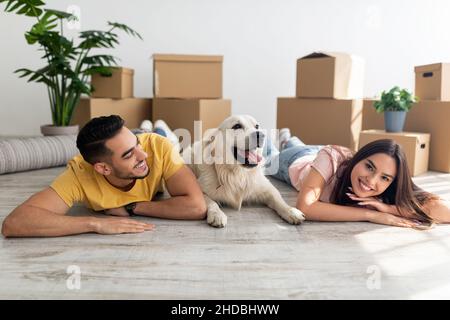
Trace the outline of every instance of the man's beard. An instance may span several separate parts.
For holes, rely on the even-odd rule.
[[[127,180],[132,180],[143,179],[145,178],[149,175],[150,171],[150,170],[147,166],[147,172],[146,174],[141,176],[137,176],[126,174],[118,170],[114,169],[113,173],[116,178]]]

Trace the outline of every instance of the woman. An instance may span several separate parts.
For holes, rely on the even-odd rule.
[[[354,154],[348,148],[333,145],[323,146],[315,146],[305,145],[296,137],[290,137],[289,129],[283,129],[280,133],[280,141],[281,149],[279,153],[271,157],[268,166],[278,163],[280,168],[273,176],[292,185],[299,191],[296,207],[303,212],[308,220],[325,221],[366,221],[381,224],[422,229],[430,227],[434,223],[450,223],[450,205],[432,193],[424,191],[414,184],[409,173],[405,155],[400,146],[392,140],[378,140],[368,144]],[[267,154],[278,153],[269,140]]]

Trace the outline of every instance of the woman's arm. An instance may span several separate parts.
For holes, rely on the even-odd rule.
[[[424,210],[427,214],[431,218],[438,223],[450,223],[450,203],[449,201],[441,200],[432,200],[428,201],[424,206]]]
[[[319,201],[321,195],[325,186],[325,180],[316,169],[312,168],[310,172],[306,178],[298,195],[296,207],[303,212],[307,220],[322,221],[366,221],[381,224],[391,225],[405,227],[417,227],[416,223],[407,219],[395,216],[391,214],[365,208],[360,208],[338,205]]]

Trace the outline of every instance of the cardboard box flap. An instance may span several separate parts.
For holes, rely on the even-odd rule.
[[[426,65],[418,66],[415,67],[415,73],[420,73],[433,71],[437,71],[441,70],[442,66],[442,63],[438,63],[434,64],[430,64]]]
[[[314,52],[305,56],[300,58],[299,60],[305,59],[324,58],[328,58],[351,59],[355,57],[357,56],[355,56],[347,53],[339,52],[333,52],[321,51],[317,51],[319,52]]]
[[[323,52],[314,52],[310,54],[303,57],[299,58],[299,60],[306,59],[323,58],[325,58],[332,57],[332,56]]]
[[[222,62],[223,60],[223,56],[213,55],[191,55],[171,54],[153,54],[152,58],[156,61],[165,61],[178,62],[176,61],[183,62]]]

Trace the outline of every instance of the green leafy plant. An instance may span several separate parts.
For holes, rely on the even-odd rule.
[[[418,101],[418,98],[409,92],[405,89],[400,89],[397,85],[387,92],[383,90],[380,100],[375,102],[374,106],[377,112],[380,113],[387,111],[409,111],[414,103]]]
[[[51,108],[53,124],[57,126],[65,126],[69,125],[75,108],[79,101],[81,94],[90,95],[94,89],[90,84],[89,77],[96,73],[106,76],[111,76],[113,69],[117,64],[117,58],[111,55],[105,54],[90,55],[91,49],[112,49],[119,44],[118,37],[115,31],[120,30],[132,36],[142,39],[141,35],[124,24],[113,22],[108,22],[109,29],[106,31],[94,30],[80,31],[79,36],[80,42],[76,46],[73,40],[67,39],[64,35],[63,25],[65,21],[72,21],[77,19],[75,15],[65,12],[42,8],[46,4],[40,0],[0,0],[0,3],[6,3],[4,12],[12,12],[34,18],[36,22],[29,31],[24,34],[28,44],[33,45],[37,44],[43,53],[42,59],[46,60],[46,65],[38,70],[33,70],[22,68],[15,71],[21,77],[28,77],[28,82],[36,82],[43,83],[47,86],[48,96]]]

